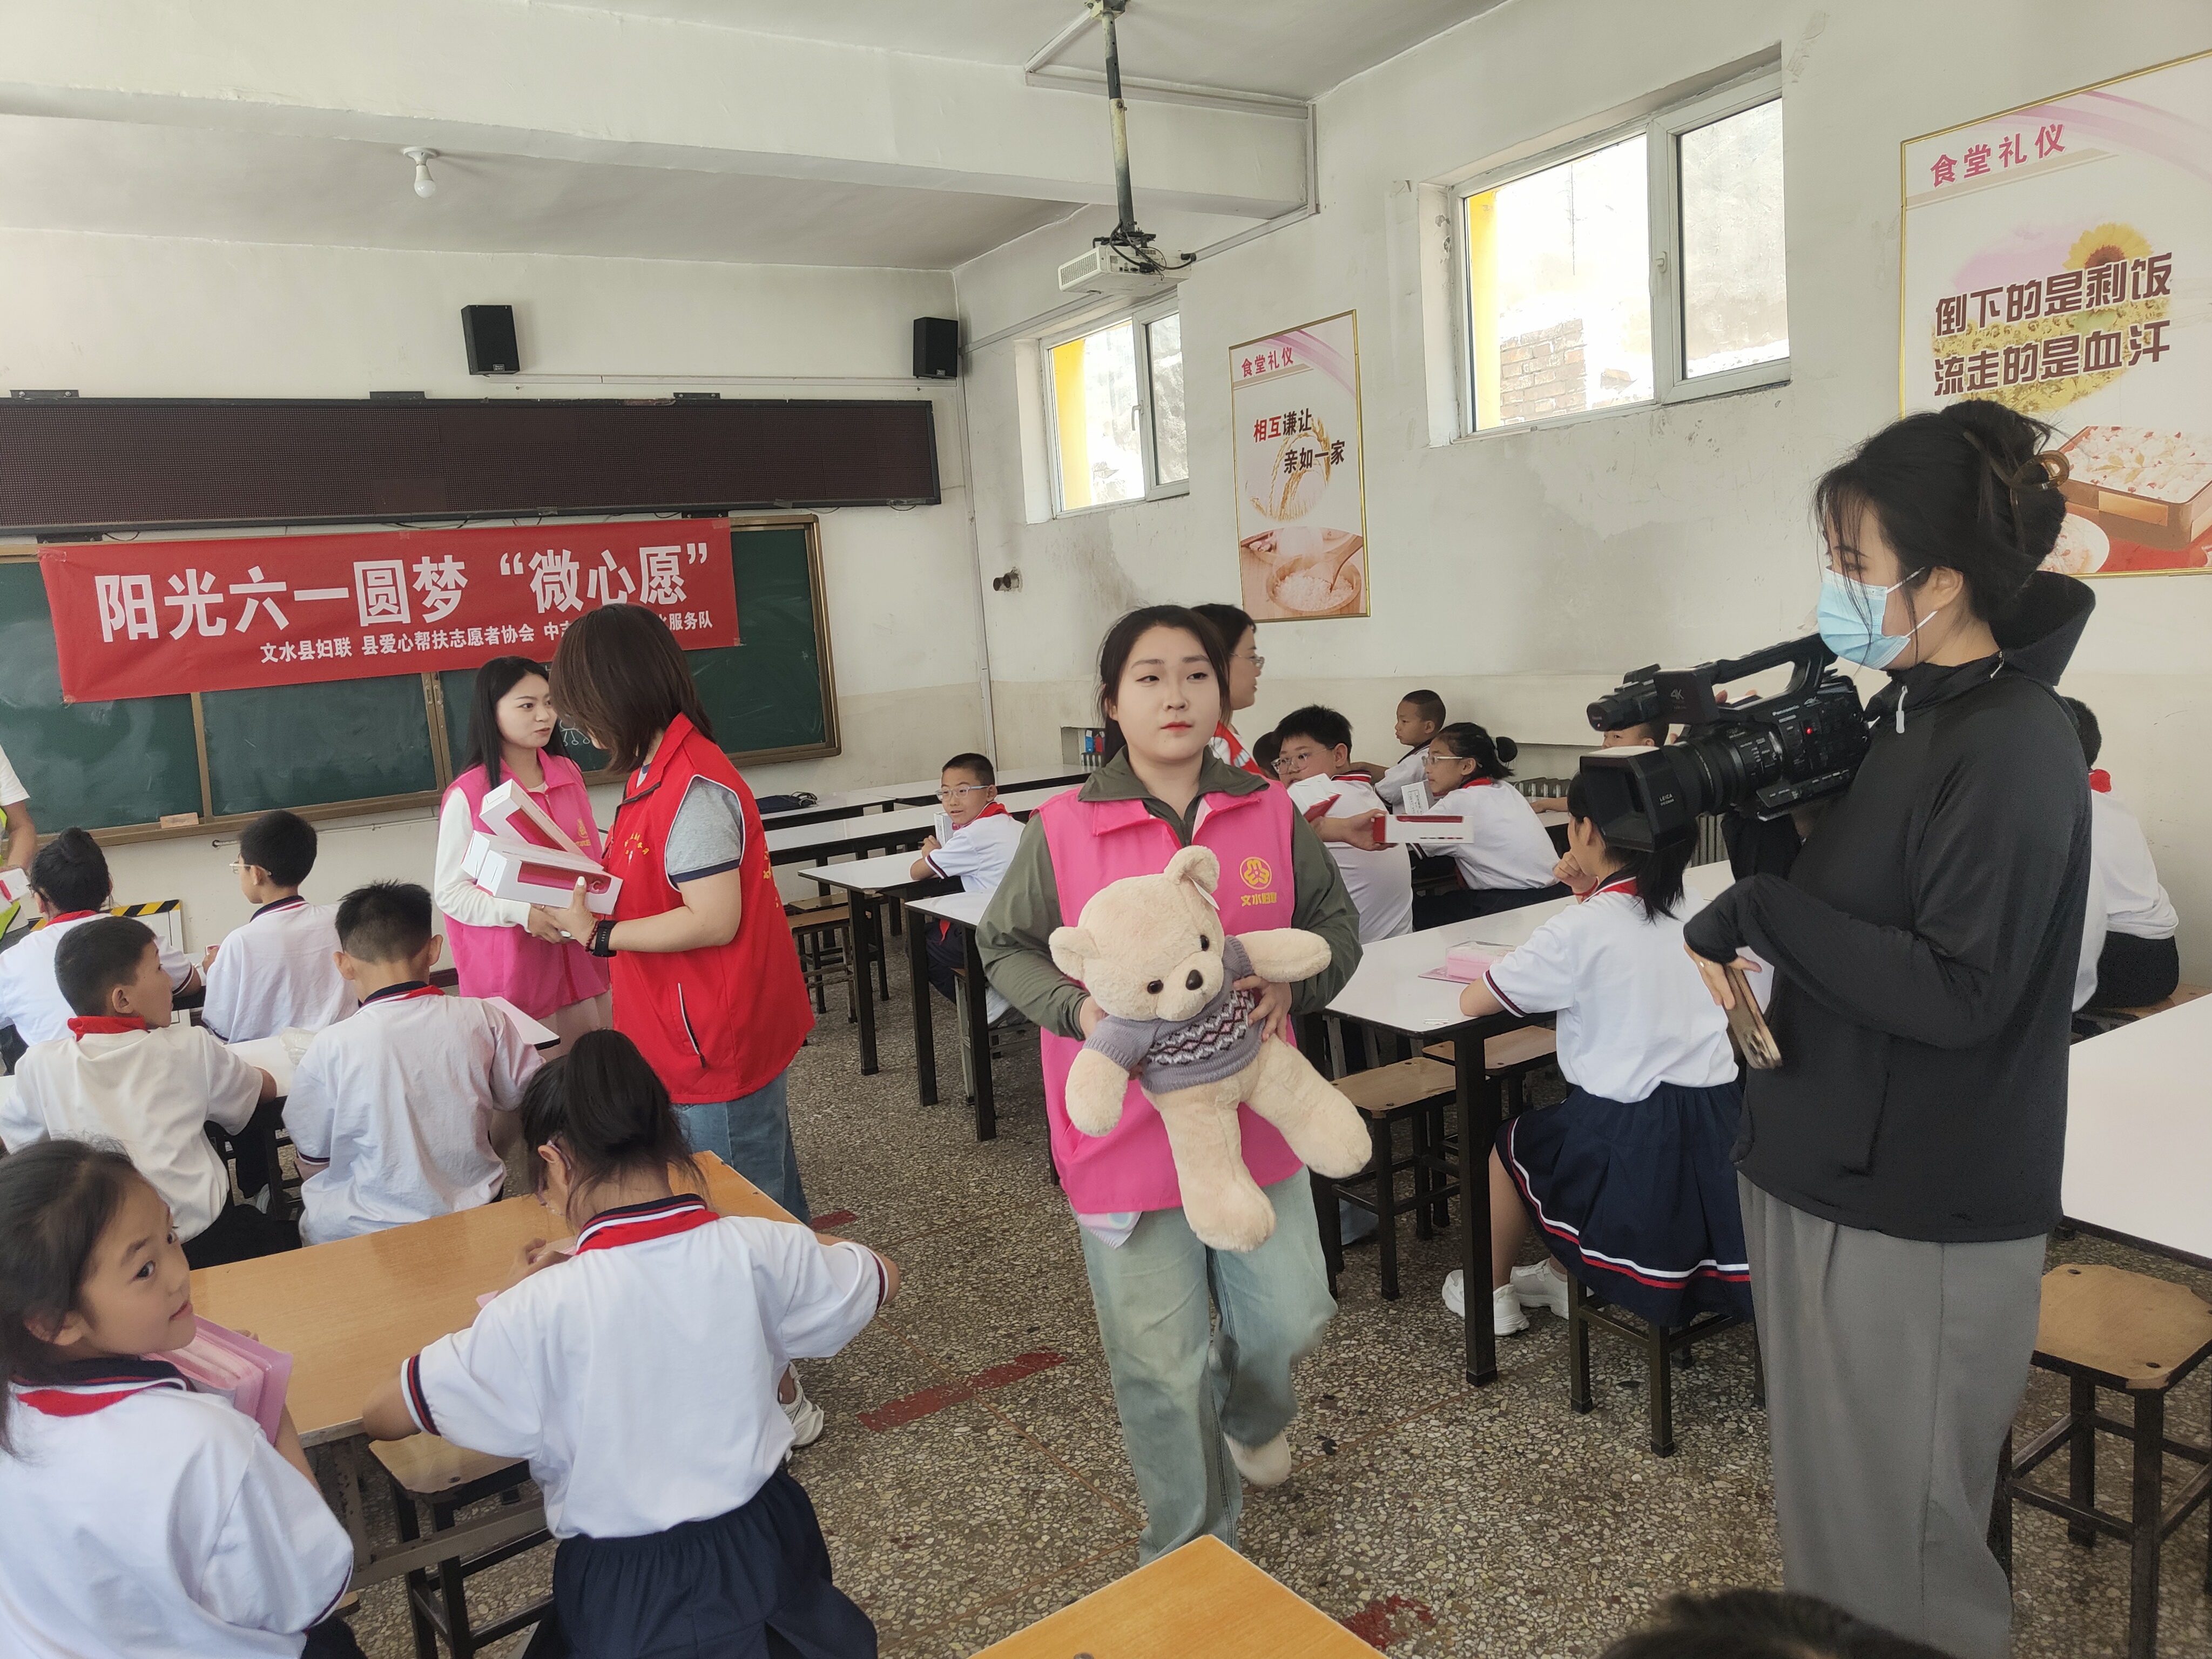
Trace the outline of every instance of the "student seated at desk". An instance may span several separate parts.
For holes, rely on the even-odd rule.
[[[287,1409],[275,1443],[222,1395],[197,1392],[162,1355],[188,1346],[196,1334],[187,1261],[163,1197],[121,1152],[65,1140],[40,1145],[0,1162],[0,1514],[10,1517],[0,1559],[0,1651],[19,1659],[120,1659],[149,1654],[360,1657],[349,1628],[330,1615],[352,1577],[354,1547],[315,1483]]]
[[[243,896],[258,907],[248,921],[208,951],[204,968],[207,993],[202,1015],[204,1024],[225,1042],[251,1041],[295,1028],[314,1031],[343,1019],[354,1011],[355,1000],[334,960],[338,948],[332,907],[311,905],[299,891],[314,864],[319,838],[312,824],[291,812],[276,810],[259,817],[242,832],[234,868]]]
[[[1315,704],[1292,712],[1274,730],[1280,744],[1277,769],[1295,806],[1311,823],[1334,857],[1359,915],[1358,937],[1362,945],[1413,931],[1413,900],[1410,859],[1406,846],[1376,843],[1372,825],[1385,808],[1364,773],[1348,770],[1352,731],[1349,722],[1337,711]]]
[[[1424,781],[1429,742],[1446,723],[1446,706],[1437,692],[1424,689],[1407,693],[1397,707],[1394,735],[1398,742],[1407,748],[1406,755],[1376,776],[1374,790],[1394,812],[1402,805],[1406,786]]]
[[[1669,728],[1663,720],[1606,729],[1601,734],[1600,749],[1610,749],[1619,747],[1656,747],[1667,743]],[[1529,797],[1529,805],[1537,812],[1565,811],[1567,805],[1565,797]]]
[[[30,869],[31,884],[46,924],[0,956],[0,1024],[12,1024],[26,1045],[65,1036],[74,1012],[55,978],[55,952],[70,931],[104,914],[112,898],[112,882],[102,849],[84,830],[70,827],[36,854]],[[201,984],[198,973],[179,952],[160,946],[161,963],[175,994],[183,994]]]
[[[1261,775],[1273,780],[1282,781],[1279,768],[1281,744],[1279,729],[1261,734],[1255,738],[1251,747],[1251,755]]]
[[[2091,769],[2092,880],[2085,939],[2088,945],[2077,982],[2076,1007],[2136,1008],[2156,1003],[2172,994],[2179,983],[2178,913],[2160,883],[2143,830],[2132,811],[2112,792],[2111,776],[2096,766],[2101,750],[2101,730],[2094,712],[2077,699],[2061,697],[2074,720],[2087,764]]]
[[[577,1231],[573,1256],[532,1239],[517,1257],[514,1280],[462,1331],[430,1344],[374,1391],[361,1413],[368,1434],[384,1440],[428,1431],[480,1451],[529,1460],[558,1547],[552,1574],[556,1616],[570,1651],[604,1659],[648,1653],[873,1655],[872,1623],[831,1582],[829,1555],[810,1499],[783,1467],[795,1432],[775,1396],[790,1358],[831,1356],[848,1344],[898,1291],[897,1269],[857,1242],[821,1240],[800,1224],[716,1214],[702,1199],[673,1192],[672,1173],[701,1181],[663,1084],[626,1036],[592,1031],[531,1081],[521,1111],[538,1198]]]
[[[1462,817],[1471,827],[1471,840],[1438,844],[1438,853],[1452,860],[1460,885],[1456,890],[1417,896],[1413,902],[1413,927],[1420,930],[1565,896],[1566,889],[1553,876],[1557,853],[1528,800],[1504,784],[1518,747],[1510,738],[1493,737],[1479,725],[1462,721],[1442,728],[1430,741],[1425,770],[1434,814]]]
[[[934,834],[926,839],[910,872],[915,879],[958,878],[965,891],[987,896],[995,890],[1011,862],[1022,834],[1022,827],[996,799],[995,771],[988,757],[972,752],[955,756],[941,768],[939,801],[953,830],[941,845]],[[925,937],[931,983],[947,999],[955,998],[955,972],[964,963],[964,945],[950,921],[939,919]]]
[[[1493,1330],[1504,1335],[1526,1328],[1525,1308],[1547,1307],[1564,1318],[1571,1290],[1560,1262],[1603,1299],[1662,1327],[1676,1327],[1708,1310],[1752,1316],[1749,1267],[1729,1152],[1741,1115],[1741,1091],[1726,1021],[1683,949],[1683,923],[1703,905],[1683,884],[1690,844],[1654,853],[1610,848],[1590,817],[1580,778],[1570,788],[1569,854],[1560,861],[1581,901],[1550,919],[1461,994],[1465,1015],[1557,1013],[1558,1062],[1571,1089],[1563,1103],[1525,1112],[1501,1127],[1490,1161]],[[1532,1218],[1552,1259],[1528,1267],[1513,1267]],[[1465,1316],[1464,1275],[1455,1270],[1445,1279],[1444,1301]]]
[[[490,1202],[502,1188],[505,1151],[515,1143],[514,1111],[541,1060],[501,1011],[478,999],[444,996],[427,978],[442,948],[428,891],[417,884],[384,882],[349,892],[337,908],[340,970],[361,998],[356,1016],[319,1034],[299,1061],[283,1114],[303,1175],[301,1238],[310,1245],[357,1236]]]
[[[15,1092],[0,1105],[0,1139],[11,1152],[49,1139],[110,1142],[122,1147],[168,1204],[191,1266],[200,1267],[261,1256],[295,1246],[289,1225],[230,1199],[231,1175],[204,1132],[210,1121],[234,1134],[245,1130],[258,1103],[276,1093],[270,1074],[243,1061],[203,1028],[172,1023],[171,986],[155,935],[142,921],[107,915],[71,929],[55,957],[55,969],[76,1012],[64,1036],[32,1045],[19,1064]]]

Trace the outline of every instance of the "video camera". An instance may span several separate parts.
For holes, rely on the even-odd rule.
[[[1869,745],[1866,720],[1855,684],[1829,669],[1835,655],[1816,635],[1732,659],[1667,672],[1656,665],[1628,673],[1622,685],[1587,708],[1591,726],[1598,732],[1645,722],[1686,726],[1683,739],[1653,749],[1604,750],[1583,756],[1579,769],[1594,818],[1609,844],[1648,851],[1695,838],[1699,816],[1735,809],[1766,820],[1848,787]],[[1787,663],[1795,669],[1788,687],[1776,695],[1723,704],[1713,688]]]

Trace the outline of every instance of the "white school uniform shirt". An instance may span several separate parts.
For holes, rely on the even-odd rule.
[[[1506,1010],[1517,1013],[1555,1012],[1559,1065],[1568,1081],[1597,1097],[1631,1104],[1644,1100],[1662,1084],[1702,1088],[1725,1084],[1738,1075],[1724,1013],[1712,1001],[1697,967],[1684,951],[1683,925],[1705,902],[1686,890],[1672,916],[1649,921],[1631,883],[1613,883],[1546,921],[1528,940],[1491,966],[1485,981]]]
[[[631,1538],[723,1515],[746,1504],[779,1468],[794,1436],[775,1394],[789,1359],[834,1355],[873,1317],[885,1287],[880,1263],[866,1248],[849,1241],[825,1246],[805,1226],[752,1218],[719,1218],[697,1197],[680,1196],[605,1212],[582,1229],[572,1259],[535,1273],[489,1303],[469,1328],[436,1340],[403,1365],[403,1396],[416,1426],[477,1451],[528,1459],[556,1537]]]
[[[1020,842],[1024,826],[996,802],[968,824],[956,830],[940,847],[925,855],[926,861],[939,878],[958,878],[966,892],[985,895],[994,892],[1003,878]]]
[[[0,1513],[11,1518],[0,1558],[0,1650],[14,1659],[289,1659],[301,1652],[304,1631],[326,1617],[343,1594],[353,1570],[353,1545],[319,1491],[274,1449],[253,1422],[218,1396],[191,1392],[174,1367],[156,1359],[79,1363],[66,1369],[67,1382],[10,1384],[12,1454],[0,1453]]]
[[[0,809],[29,799],[28,793],[9,763],[3,750],[0,750]]]
[[[489,1112],[514,1109],[541,1059],[497,1009],[481,1000],[445,996],[428,985],[399,985],[372,994],[352,1018],[317,1035],[295,1069],[283,1117],[301,1156],[330,1166],[308,1176],[302,1187],[301,1238],[310,1245],[364,1234],[487,1203],[502,1185],[505,1164],[490,1146]]]
[[[1475,890],[1521,890],[1553,886],[1559,856],[1549,836],[1528,799],[1509,786],[1492,781],[1455,789],[1431,808],[1437,815],[1457,815],[1470,823],[1474,839],[1465,842],[1437,843],[1434,851],[1449,854],[1456,863],[1464,885]]]
[[[245,1129],[258,1103],[262,1073],[237,1057],[204,1030],[180,1023],[165,1028],[67,1036],[32,1045],[18,1063],[13,1096],[0,1096],[0,1137],[10,1152],[46,1139],[108,1140],[118,1144],[170,1207],[179,1237],[188,1242],[204,1231],[228,1206],[230,1184],[228,1170],[203,1129],[210,1120],[234,1134]]]
[[[1410,850],[1404,845],[1388,845],[1373,851],[1332,842],[1324,844],[1338,866],[1359,917],[1358,939],[1363,945],[1405,934],[1413,931]],[[1354,817],[1383,809],[1382,801],[1363,773],[1335,778],[1320,773],[1287,787],[1292,804],[1301,814],[1327,801],[1328,817]]]
[[[54,975],[54,957],[62,937],[79,924],[111,913],[102,910],[70,914],[67,920],[49,921],[0,956],[0,1024],[13,1024],[27,1045],[64,1036],[74,1012],[62,994]],[[175,988],[182,988],[193,969],[189,960],[164,942],[158,942],[161,964]]]
[[[1424,781],[1428,747],[1425,744],[1410,751],[1399,762],[1388,768],[1373,786],[1376,792],[1394,812],[1402,806],[1405,792],[1408,785]]]
[[[2096,991],[2101,957],[2108,930],[2107,902],[2102,882],[2102,873],[2096,862],[2094,853],[2085,902],[2082,941],[2071,1000],[2071,1009],[2078,1013],[2087,1003]]]
[[[2172,939],[2179,928],[2179,915],[2159,879],[2154,863],[2139,821],[2130,809],[2106,789],[2092,789],[2092,860],[2102,885],[2108,930],[2151,940]]]
[[[313,905],[295,895],[258,908],[249,921],[226,937],[205,975],[204,1024],[228,1042],[260,1039],[294,1027],[316,1032],[351,1015],[356,1005],[352,990],[337,969],[333,956],[338,949],[334,907]]]

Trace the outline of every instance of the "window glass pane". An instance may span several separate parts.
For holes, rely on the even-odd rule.
[[[1782,104],[1777,100],[1681,135],[1679,153],[1681,208],[1682,309],[1686,379],[1784,357],[1789,352],[1784,248]]]
[[[1188,442],[1185,414],[1183,367],[1179,314],[1161,318],[1150,325],[1148,333],[1152,381],[1156,483],[1182,483],[1188,477]]]
[[[1478,428],[1486,428],[1647,399],[1652,396],[1646,140],[1642,134],[1468,199],[1468,243]]]
[[[1142,498],[1144,484],[1139,446],[1134,325],[1127,321],[1055,348],[1051,352],[1054,412],[1060,465],[1061,507],[1073,509]]]

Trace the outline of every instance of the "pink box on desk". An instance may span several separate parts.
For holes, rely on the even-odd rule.
[[[277,1437],[293,1364],[292,1355],[270,1348],[248,1336],[200,1318],[191,1343],[162,1356],[190,1380],[196,1391],[220,1395],[240,1412],[253,1419],[273,1445]]]
[[[569,901],[580,878],[586,882],[586,906],[595,915],[611,915],[621,889],[621,879],[608,873],[599,865],[579,853],[477,832],[464,860],[464,869],[479,888],[495,897],[563,908]]]
[[[512,777],[483,795],[478,814],[494,836],[527,842],[542,847],[586,854],[589,852],[565,833]]]
[[[1472,840],[1473,833],[1468,819],[1455,814],[1388,815],[1381,821],[1384,840],[1390,844],[1467,842]]]

